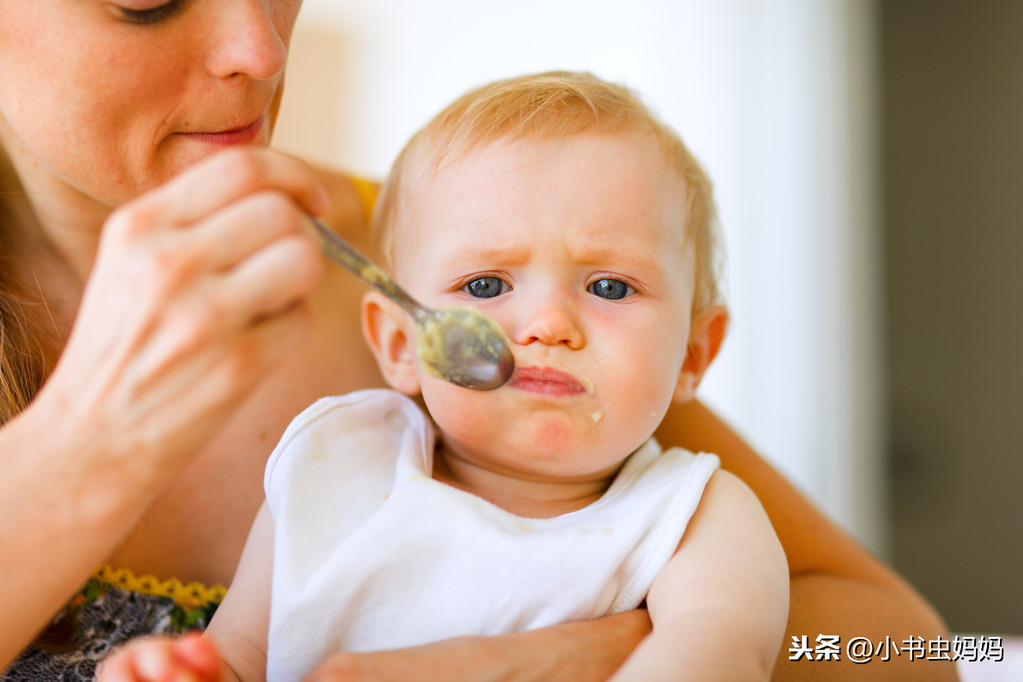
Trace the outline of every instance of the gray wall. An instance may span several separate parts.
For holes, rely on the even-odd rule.
[[[1023,3],[1015,0],[882,0],[880,5],[883,97],[884,215],[886,263],[890,449],[892,472],[892,558],[896,566],[939,608],[953,630],[1023,633],[1023,306]]]

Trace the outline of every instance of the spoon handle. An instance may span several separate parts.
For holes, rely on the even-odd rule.
[[[379,267],[360,253],[348,242],[314,217],[312,223],[320,234],[324,252],[333,261],[349,270],[360,279],[396,303],[418,320],[428,314],[425,308],[416,301]]]

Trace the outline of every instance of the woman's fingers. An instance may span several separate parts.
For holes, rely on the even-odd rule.
[[[251,191],[194,220],[189,226],[136,236],[129,231],[130,257],[140,263],[142,271],[136,277],[173,290],[192,287],[199,296],[191,296],[198,312],[212,311],[215,317],[210,323],[223,325],[243,324],[280,311],[301,300],[312,291],[322,275],[324,259],[308,218],[308,207],[301,206],[280,187]],[[274,175],[269,169],[282,165],[288,168],[278,174],[285,177],[309,176],[308,169],[290,157],[268,158],[265,151],[262,155],[240,154],[235,158],[256,159],[261,171],[252,179],[221,190],[221,198],[252,184],[260,187]],[[130,222],[139,221],[138,209],[132,209]],[[186,202],[180,201],[172,205],[183,206]],[[169,186],[156,191],[170,191]]]
[[[183,172],[166,184],[133,202],[133,207],[149,220],[188,225],[211,214],[236,200],[264,190],[273,190],[287,195],[300,207],[308,213],[318,215],[326,209],[328,201],[325,192],[312,175],[307,165],[297,159],[262,148],[245,147],[226,151],[210,157]]]
[[[180,241],[188,241],[188,248],[196,251],[196,256],[205,266],[214,271],[231,268],[244,258],[282,237],[301,236],[314,246],[319,258],[318,241],[308,216],[279,194],[270,192],[260,192],[233,203],[195,226],[189,235],[178,234]]]
[[[216,288],[216,295],[225,303],[217,307],[232,307],[230,317],[236,317],[239,323],[258,321],[286,310],[305,298],[315,287],[322,277],[325,264],[317,248],[307,240],[295,237],[283,237],[253,253],[230,270],[221,274],[211,281],[211,285]]]

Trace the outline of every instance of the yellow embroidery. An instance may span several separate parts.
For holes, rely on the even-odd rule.
[[[126,590],[146,594],[171,598],[187,612],[203,606],[221,602],[226,592],[226,587],[220,584],[208,587],[197,581],[184,584],[176,578],[161,580],[151,575],[136,576],[130,569],[113,567],[103,563],[94,574],[95,579]]]

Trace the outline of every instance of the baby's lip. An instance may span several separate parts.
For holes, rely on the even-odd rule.
[[[582,381],[569,373],[552,367],[538,367],[534,366],[524,367],[517,366],[509,382],[509,386],[530,392],[545,395],[568,395],[583,394],[589,392],[587,388]]]

